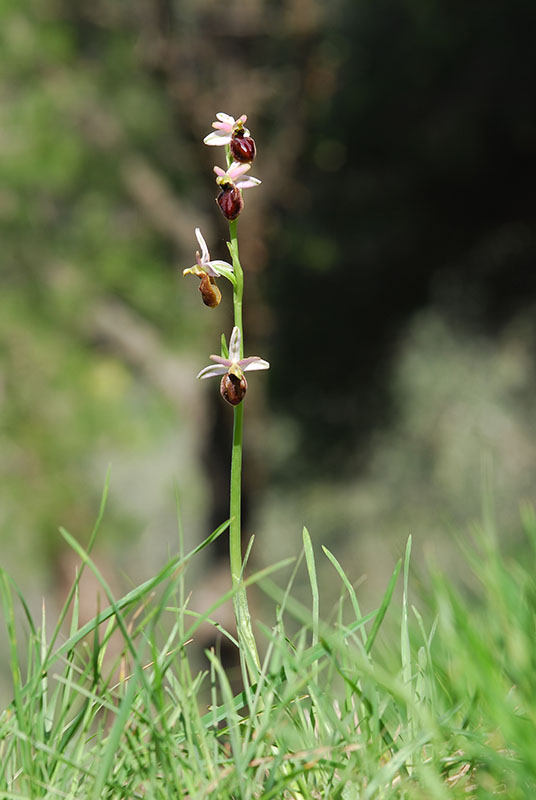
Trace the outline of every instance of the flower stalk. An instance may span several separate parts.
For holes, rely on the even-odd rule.
[[[232,263],[211,259],[207,245],[198,227],[195,232],[200,248],[196,255],[196,264],[184,270],[184,274],[193,274],[199,277],[201,294],[204,304],[213,308],[220,304],[221,294],[216,284],[216,277],[224,277],[232,284],[234,325],[228,349],[223,338],[221,355],[211,355],[212,364],[202,369],[197,377],[201,379],[221,376],[220,394],[233,408],[233,433],[231,457],[229,551],[235,615],[239,643],[249,678],[253,683],[257,680],[260,668],[260,662],[251,623],[246,590],[243,584],[243,568],[241,530],[241,511],[244,399],[247,389],[246,371],[269,369],[268,362],[257,356],[244,357],[242,310],[244,282],[244,275],[239,256],[237,229],[237,219],[244,207],[242,191],[259,185],[261,181],[247,174],[256,155],[255,143],[245,125],[247,118],[244,114],[237,119],[220,112],[212,126],[215,130],[205,137],[204,142],[210,146],[224,146],[226,151],[227,170],[215,165],[216,182],[220,191],[216,200],[222,213],[229,222],[229,238],[228,247]]]
[[[233,435],[231,459],[230,492],[230,518],[229,541],[230,568],[233,588],[238,587],[234,599],[235,614],[239,639],[243,642],[248,670],[252,681],[256,681],[260,667],[260,660],[252,628],[246,589],[240,585],[242,576],[241,505],[243,433],[244,403],[239,403],[233,410]],[[236,281],[233,290],[234,325],[242,332],[243,272],[239,257],[237,231],[237,220],[229,221],[230,251]],[[240,358],[244,357],[243,338],[241,334],[240,339]]]

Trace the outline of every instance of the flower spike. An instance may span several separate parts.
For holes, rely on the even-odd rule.
[[[229,359],[211,354],[210,359],[217,363],[208,366],[201,370],[197,376],[198,379],[222,376],[220,387],[220,393],[225,400],[232,405],[238,405],[243,399],[247,390],[247,383],[244,373],[248,371],[269,369],[270,364],[259,356],[252,356],[240,359],[241,339],[240,330],[236,325],[233,329],[229,344]]]

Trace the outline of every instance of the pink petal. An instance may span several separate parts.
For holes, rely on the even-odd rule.
[[[227,134],[223,132],[212,132],[205,137],[203,141],[206,145],[213,146],[220,146],[228,144],[231,140],[231,134],[229,133]]]
[[[205,240],[201,233],[200,228],[196,228],[195,233],[196,237],[201,249],[201,264],[207,264],[210,260],[210,254]]]
[[[200,371],[197,376],[198,379],[203,379],[211,377],[215,377],[223,375],[227,372],[227,368],[223,366],[217,365],[210,365]]]
[[[235,181],[239,177],[246,172],[251,168],[251,164],[241,164],[237,162],[233,162],[227,171],[227,176],[231,181]]]
[[[229,263],[222,260],[215,259],[209,262],[206,266],[211,268],[215,271],[220,269],[224,271],[229,270],[227,271],[233,272],[233,266]],[[221,273],[216,272],[217,275]]]
[[[224,366],[225,366],[226,369],[230,367],[231,363],[230,359],[227,359],[223,357],[214,355],[211,355],[210,358],[213,361]]]
[[[252,188],[259,185],[262,182],[258,179],[251,176],[247,178],[240,178],[235,181],[235,185],[240,189]]]
[[[229,358],[232,363],[237,363],[240,358],[241,335],[238,326],[234,326],[229,343]]]
[[[214,166],[214,171],[219,178],[226,176],[226,172],[220,167],[218,166]]]
[[[249,371],[269,369],[270,363],[261,358],[256,356],[252,357],[248,357],[240,361],[239,364],[243,371]]]

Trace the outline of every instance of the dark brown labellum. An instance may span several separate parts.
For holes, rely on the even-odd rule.
[[[242,163],[249,163],[254,160],[256,153],[256,147],[254,139],[250,136],[245,136],[243,131],[233,135],[230,144],[231,153],[235,161]]]
[[[234,406],[238,405],[243,399],[247,390],[247,382],[245,376],[240,379],[236,376],[234,374],[226,373],[221,380],[220,389],[220,393],[225,401]]]
[[[221,301],[221,293],[215,282],[214,278],[205,273],[200,276],[200,284],[199,289],[201,293],[203,302],[205,305],[211,308],[217,307]]]
[[[244,204],[240,190],[234,185],[229,184],[224,187],[216,199],[221,211],[226,218],[231,221],[235,220],[241,212]]]

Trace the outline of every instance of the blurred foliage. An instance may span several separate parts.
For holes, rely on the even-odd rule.
[[[171,243],[144,211],[144,194],[160,181],[159,170],[181,153],[181,144],[164,91],[138,62],[135,31],[126,28],[112,36],[81,19],[69,4],[3,3],[0,7],[1,108],[0,207],[2,246],[2,311],[0,322],[2,395],[1,520],[3,535],[21,558],[45,566],[61,544],[56,529],[61,522],[83,539],[90,532],[109,457],[119,467],[140,452],[150,453],[176,424],[176,407],[187,413],[188,391],[179,392],[185,366],[177,364],[175,380],[164,380],[169,349],[178,347],[197,326],[186,295],[177,291],[176,250],[181,227]],[[129,494],[110,513],[114,532],[132,533]],[[193,182],[187,158],[168,172],[180,178],[173,192]],[[165,188],[151,202],[154,216],[166,199]],[[183,216],[190,213],[189,200]]]
[[[301,524],[309,526],[318,542],[330,542],[350,575],[368,577],[360,595],[368,600],[393,568],[397,555],[402,556],[408,535],[413,535],[415,563],[439,563],[445,573],[459,577],[464,569],[452,541],[465,539],[469,527],[480,518],[491,496],[496,524],[501,531],[505,554],[520,547],[519,503],[534,502],[534,475],[536,468],[536,442],[534,438],[534,412],[536,389],[534,309],[518,317],[495,339],[454,327],[437,312],[429,309],[418,314],[399,345],[395,368],[387,390],[397,401],[393,424],[375,432],[367,465],[360,472],[345,478],[329,472],[300,486],[272,484],[258,507],[254,522],[261,562],[269,561],[276,536],[278,554],[282,557],[298,552]],[[276,470],[285,468],[287,455],[298,435],[292,426],[275,418],[264,443]],[[325,611],[337,597],[330,597],[329,563],[318,565],[325,578]]]
[[[296,449],[300,457],[289,461],[283,480],[325,472],[326,468],[351,472],[367,464],[375,429],[397,416],[397,397],[389,391],[391,370],[396,365],[398,342],[413,314],[429,305],[476,332],[497,336],[519,310],[532,306],[536,296],[535,257],[536,108],[533,99],[536,59],[533,36],[536,13],[532,3],[480,0],[467,4],[445,0],[363,0],[345,3],[341,15],[332,16],[316,66],[316,92],[307,98],[306,135],[295,178],[300,190],[282,199],[279,217],[283,234],[266,286],[278,314],[272,374],[272,402],[279,413],[287,413],[298,422]]]

